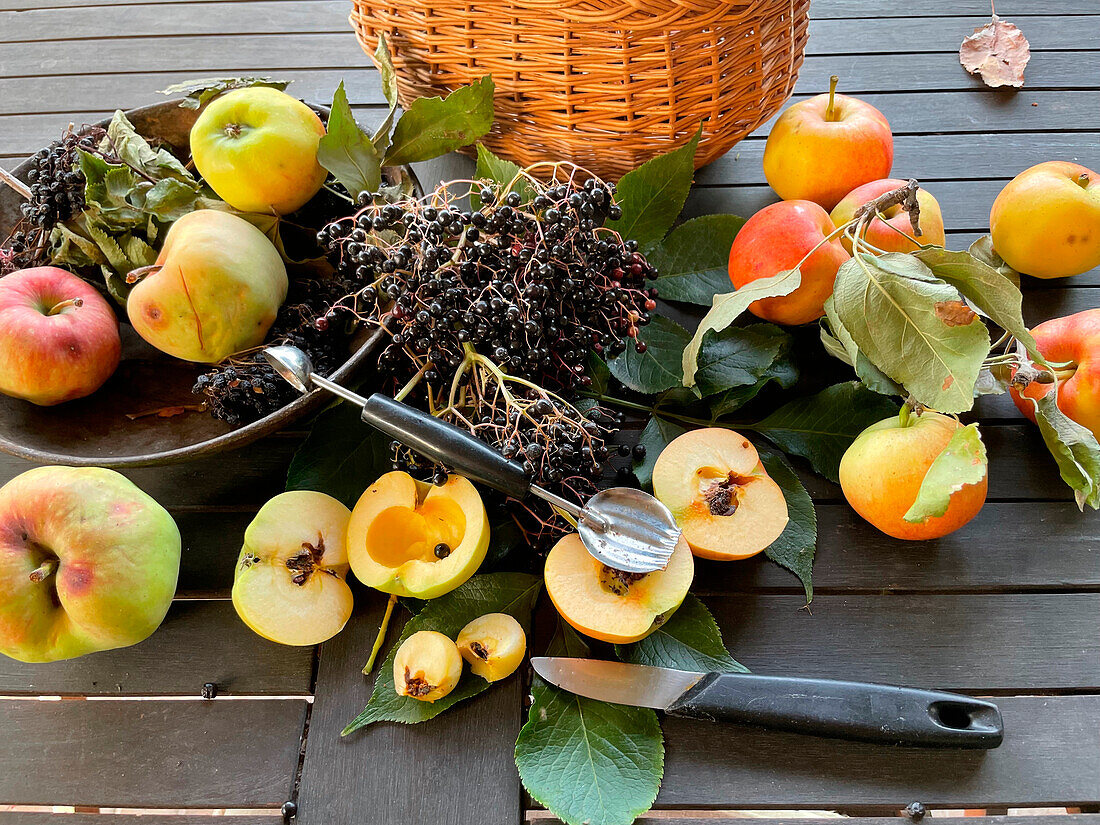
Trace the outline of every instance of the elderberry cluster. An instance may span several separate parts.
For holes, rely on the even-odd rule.
[[[77,149],[93,151],[105,131],[97,128],[89,128],[80,132],[68,131],[62,138],[36,153],[32,158],[32,166],[26,175],[30,188],[30,199],[21,205],[23,215],[32,225],[46,232],[58,223],[65,222],[85,208],[84,188],[86,180],[77,163]]]

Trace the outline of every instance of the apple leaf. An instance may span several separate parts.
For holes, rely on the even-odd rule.
[[[623,176],[617,186],[615,199],[622,211],[621,219],[607,222],[606,226],[617,232],[624,238],[636,240],[643,247],[661,241],[682,210],[694,178],[694,159],[702,129],[701,122],[699,128],[684,146],[650,160]]]
[[[491,76],[487,75],[478,81],[458,88],[446,97],[424,97],[414,100],[397,122],[390,147],[382,164],[387,166],[419,162],[431,159],[471,144],[489,132],[494,116],[493,98],[495,87]]]
[[[535,193],[529,181],[521,174],[522,170],[517,164],[499,157],[494,154],[482,144],[477,143],[477,160],[474,179],[491,181],[520,194],[522,202],[527,202],[535,198]],[[481,204],[479,195],[475,188],[471,193],[471,201],[475,208],[480,208]]]
[[[624,351],[606,363],[612,375],[631,390],[645,394],[655,394],[681,385],[681,355],[691,336],[683,327],[662,315],[655,315],[648,325],[640,327],[637,339],[647,346],[643,354],[636,351],[633,341],[628,340]]]
[[[791,467],[781,454],[762,449],[760,456],[761,461],[769,475],[781,488],[787,504],[789,520],[783,532],[764,552],[767,557],[796,576],[803,585],[807,604],[813,601],[812,573],[817,541],[817,526],[816,513],[812,499]]]
[[[985,446],[981,439],[977,423],[957,428],[945,448],[933,461],[925,475],[913,504],[904,516],[904,520],[911,523],[924,523],[928,518],[941,516],[947,511],[951,496],[966,486],[980,483],[987,475],[988,464]]]
[[[825,302],[826,316],[822,323],[822,342],[831,354],[853,367],[857,376],[866,387],[883,395],[905,396],[905,390],[870,362],[864,354],[860,352],[847,330],[836,315],[832,295]]]
[[[734,388],[754,385],[775,362],[783,349],[790,349],[790,336],[772,324],[757,324],[746,327],[730,327],[720,332],[708,331],[704,336],[697,361],[696,388],[705,397]]]
[[[387,114],[375,132],[371,140],[376,152],[382,156],[386,153],[390,145],[391,136],[398,100],[398,91],[396,71],[392,61],[385,33],[380,31],[377,46],[372,56],[372,60],[379,72],[380,80],[383,93],[389,105]]]
[[[734,238],[746,220],[735,215],[713,214],[690,219],[672,230],[666,238],[647,252],[648,261],[660,272],[654,285],[662,299],[710,306],[715,295],[729,289],[728,258]]]
[[[878,256],[862,253],[844,263],[838,271],[832,298],[836,316],[859,350],[884,374],[901,385],[921,403],[945,413],[961,413],[973,407],[973,388],[990,346],[988,331],[978,315],[964,303],[957,289],[936,277],[923,262],[911,254],[889,253]]]
[[[655,414],[649,420],[641,432],[637,443],[645,447],[645,455],[643,459],[635,459],[633,463],[633,471],[641,486],[648,489],[652,484],[652,472],[658,457],[668,444],[681,434],[688,432],[686,428]]]
[[[341,183],[354,198],[363,192],[375,193],[381,185],[381,156],[370,136],[361,129],[356,122],[342,80],[334,94],[325,136],[321,138],[318,147],[318,162]]]
[[[386,721],[414,724],[431,719],[459,702],[477,695],[490,687],[490,683],[466,670],[458,684],[452,692],[434,702],[424,702],[411,697],[397,695],[393,679],[393,662],[397,649],[413,633],[423,630],[437,631],[453,639],[472,620],[488,613],[501,612],[513,615],[529,634],[531,617],[541,586],[540,577],[521,573],[489,573],[474,576],[455,590],[430,601],[408,621],[380,667],[371,696],[362,712],[344,728],[340,736],[345,736],[375,722]]]
[[[515,761],[522,783],[532,797],[567,825],[628,825],[652,806],[658,792],[664,768],[664,744],[656,713],[651,709],[611,704],[575,695],[551,686],[535,675],[531,689],[532,702],[527,721],[516,740]],[[561,628],[550,647],[549,654],[586,657],[589,649],[570,628]]]
[[[228,91],[236,89],[260,86],[284,90],[289,86],[290,81],[283,81],[261,76],[245,76],[243,77],[214,77],[197,79],[174,84],[158,91],[158,93],[168,95],[183,95],[184,99],[179,104],[181,108],[198,109],[214,98]]]
[[[200,188],[200,184],[181,162],[165,149],[154,150],[146,140],[138,134],[136,130],[121,110],[116,110],[107,128],[107,133],[112,149],[119,159],[142,174],[155,181],[173,179],[187,186],[196,193]]]
[[[780,272],[773,276],[756,280],[733,292],[713,296],[712,306],[700,323],[694,335],[683,350],[682,367],[684,386],[691,387],[696,383],[697,361],[704,337],[708,331],[720,331],[728,327],[757,299],[788,295],[801,285],[801,274],[798,268]]]
[[[961,294],[995,323],[1022,343],[1036,362],[1049,366],[1039,351],[1037,344],[1024,322],[1022,314],[1023,297],[1018,282],[1013,282],[1010,276],[968,252],[955,252],[928,246],[912,254],[927,266],[935,276],[955,287]]]
[[[376,430],[362,425],[359,408],[347,403],[337,403],[317,417],[308,435],[293,456],[288,472],[286,490],[313,490],[331,495],[350,507],[354,505],[365,489],[391,468],[392,456],[389,439]]]
[[[1045,443],[1058,465],[1062,479],[1074,490],[1077,505],[1083,511],[1086,505],[1100,510],[1100,446],[1092,432],[1063,413],[1056,403],[1056,392],[1049,392],[1039,399],[1029,399],[1035,408],[1036,420]]]
[[[839,480],[839,464],[844,452],[864,429],[874,423],[897,414],[899,406],[887,398],[866,388],[857,381],[834,384],[818,394],[790,401],[756,424],[739,426],[761,434],[785,451],[806,458],[818,473],[835,482]]]
[[[615,653],[622,661],[636,664],[700,672],[749,672],[747,668],[732,658],[724,644],[721,632],[711,613],[698,597],[689,593],[681,605],[666,622],[643,640],[630,644],[616,644]]]
[[[994,13],[989,23],[974,30],[973,34],[965,37],[959,51],[960,63],[970,74],[979,74],[986,85],[995,88],[1005,86],[1018,88],[1024,86],[1024,70],[1030,59],[1029,42],[1018,27],[1002,19]]]
[[[787,351],[781,350],[780,355],[752,384],[731,388],[708,399],[712,417],[719,418],[737,410],[755,398],[766,385],[773,382],[783,389],[789,389],[799,380],[799,369]]]
[[[987,234],[980,237],[971,244],[967,251],[976,259],[998,271],[1019,289],[1021,285],[1020,274],[1010,267],[993,248],[991,235]]]

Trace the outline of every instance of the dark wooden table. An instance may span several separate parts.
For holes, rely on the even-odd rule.
[[[1008,730],[1004,746],[990,753],[937,752],[871,747],[673,720],[666,722],[667,770],[652,822],[686,825],[731,809],[828,809],[863,817],[891,816],[914,800],[939,809],[977,808],[1002,815],[1020,808],[1068,807],[1086,812],[1057,822],[1095,825],[1100,797],[1100,519],[1078,513],[1037,435],[1004,398],[979,405],[990,456],[989,502],[971,525],[937,543],[903,544],[884,537],[855,517],[833,485],[809,478],[820,525],[815,601],[808,611],[794,579],[768,563],[708,564],[698,580],[735,656],[754,670],[911,683],[998,697]],[[161,630],[137,647],[44,667],[0,661],[0,823],[15,825],[118,825],[134,818],[95,810],[182,809],[153,821],[166,825],[199,825],[213,812],[232,808],[236,825],[274,822],[284,801],[296,800],[302,825],[514,823],[547,815],[528,809],[511,756],[524,717],[525,684],[518,676],[428,725],[374,727],[345,742],[337,734],[370,693],[359,670],[378,623],[384,598],[360,596],[355,618],[339,637],[315,650],[280,647],[257,638],[238,620],[227,597],[242,531],[260,503],[283,488],[285,469],[303,434],[288,431],[232,455],[126,474],[173,511],[186,541],[178,598]],[[1027,88],[1016,93],[989,91],[959,68],[956,51],[962,37],[988,18],[985,0],[815,0],[808,54],[797,88],[799,98],[824,90],[829,77],[884,110],[895,130],[895,175],[918,177],[940,199],[953,249],[986,232],[989,206],[1004,182],[1031,164],[1057,157],[1100,169],[1100,4],[1095,0],[1000,0],[998,12],[1021,25],[1033,45]],[[97,0],[0,0],[0,162],[8,167],[54,138],[69,121],[84,122],[160,99],[153,90],[197,75],[266,73],[294,80],[294,94],[324,103],[342,77],[364,124],[380,118],[382,98],[374,73],[347,26],[344,0]],[[728,211],[746,215],[774,199],[760,172],[765,127],[699,175],[687,212]],[[1071,281],[1027,282],[1025,314],[1030,322],[1100,305],[1100,271]],[[452,158],[423,170],[428,183],[469,170],[467,160]],[[0,455],[0,483],[29,467]],[[205,682],[219,685],[218,699],[199,698]],[[52,805],[90,813],[52,814]]]

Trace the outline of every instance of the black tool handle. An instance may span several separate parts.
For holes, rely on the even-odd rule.
[[[1004,736],[1000,710],[992,703],[957,694],[868,683],[816,679],[709,673],[665,711],[671,715],[745,724],[815,735],[903,745],[991,749],[1000,745]]]
[[[473,480],[494,488],[516,499],[525,497],[530,487],[530,479],[520,463],[505,458],[497,451],[468,432],[383,394],[375,393],[368,398],[362,410],[363,421],[423,456],[451,467]]]

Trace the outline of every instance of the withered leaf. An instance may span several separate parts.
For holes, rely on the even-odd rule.
[[[942,301],[934,303],[934,312],[941,321],[948,326],[964,326],[969,324],[976,318],[976,313],[965,303],[961,301]]]
[[[1018,88],[1024,86],[1024,70],[1030,58],[1030,50],[1028,41],[1020,29],[1013,24],[1003,20],[994,13],[989,23],[974,30],[973,34],[964,38],[959,53],[961,65],[972,74],[979,74],[987,86],[994,87],[1010,86]]]

